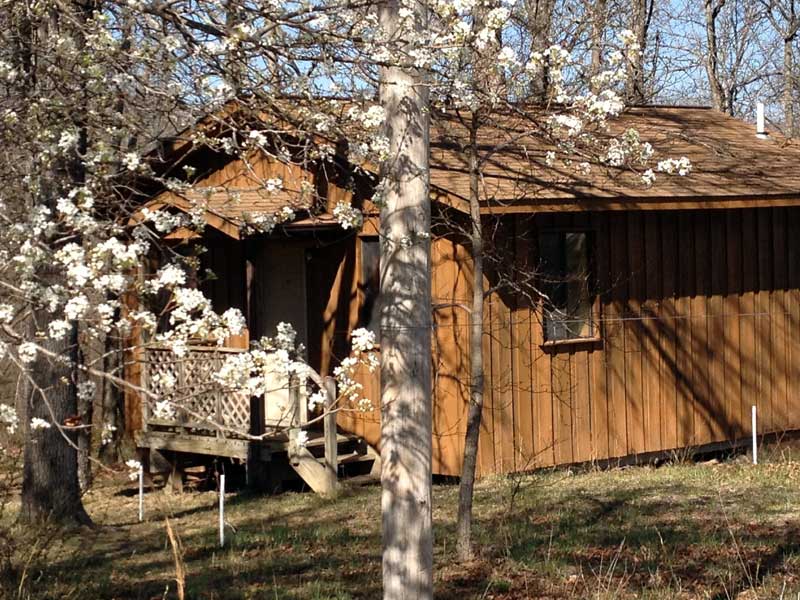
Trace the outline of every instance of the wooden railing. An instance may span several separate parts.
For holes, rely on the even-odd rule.
[[[167,348],[151,347],[145,349],[142,370],[142,385],[149,392],[142,401],[144,431],[140,439],[147,439],[146,447],[213,455],[263,458],[262,452],[274,452],[269,445],[256,447],[257,452],[253,455],[253,444],[236,433],[264,434],[287,453],[290,465],[316,492],[327,495],[335,494],[337,489],[338,443],[335,411],[336,386],[333,378],[325,378],[326,413],[322,419],[324,443],[324,459],[316,457],[299,440],[300,432],[308,420],[305,384],[278,372],[266,375],[264,397],[252,398],[246,393],[227,389],[213,379],[227,357],[245,350],[211,346],[192,346],[184,356],[178,356]]]
[[[155,426],[184,427],[189,434],[194,430],[215,430],[220,436],[234,436],[236,432],[248,433],[250,429],[251,402],[248,393],[227,391],[213,379],[213,374],[220,369],[227,355],[244,350],[212,346],[192,346],[184,356],[178,356],[168,349],[159,347],[150,347],[145,350],[145,359],[143,367],[143,385],[150,393],[142,403],[144,427]],[[157,411],[159,401],[169,401],[167,410]]]
[[[144,427],[182,427],[184,433],[203,433],[207,430],[213,430],[221,437],[235,437],[237,432],[259,434],[272,430],[279,431],[296,424],[305,422],[307,417],[305,386],[290,383],[286,376],[277,375],[265,383],[266,396],[254,400],[245,392],[228,390],[214,380],[213,374],[220,369],[226,357],[245,350],[225,347],[199,345],[190,347],[186,354],[179,357],[167,348],[149,347],[144,352],[143,385],[150,393],[142,403]],[[158,402],[169,402],[168,411],[158,411]]]

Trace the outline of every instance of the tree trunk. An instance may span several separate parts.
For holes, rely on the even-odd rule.
[[[592,9],[591,40],[590,39],[591,49],[590,79],[599,75],[602,69],[602,54],[607,16],[607,0],[595,0]],[[597,84],[593,83],[590,85],[592,92],[596,93],[600,91]]]
[[[120,461],[121,455],[121,446],[124,435],[125,426],[124,411],[124,395],[122,390],[110,380],[103,378],[101,382],[100,398],[101,406],[100,428],[110,425],[114,427],[108,443],[100,445],[99,457],[108,464]],[[124,358],[122,345],[118,337],[111,335],[107,335],[104,346],[105,352],[103,363],[104,373],[112,373],[118,377],[123,377]]]
[[[429,93],[421,73],[413,69],[393,66],[382,68],[380,95],[386,114],[386,133],[390,147],[389,158],[384,165],[385,198],[381,211],[381,416],[383,571],[384,599],[389,600],[432,599],[432,487],[431,476],[432,442],[431,373],[431,292],[429,171]],[[399,0],[390,0],[381,7],[380,18],[383,29],[394,38],[397,33]],[[422,2],[413,2],[415,30],[427,27],[427,14]]]
[[[639,52],[627,65],[628,78],[626,84],[626,99],[628,104],[637,105],[645,104],[649,99],[645,89],[644,53],[646,48],[649,29],[655,5],[654,0],[632,0],[631,9],[631,29],[634,33],[639,47]]]
[[[470,247],[473,266],[469,351],[470,355],[470,398],[461,479],[460,483],[457,525],[457,552],[459,560],[466,561],[472,559],[471,533],[473,498],[479,439],[484,401],[484,367],[482,347],[484,302],[483,279],[483,237],[479,198],[479,168],[477,138],[479,124],[477,115],[473,115],[470,131],[469,164],[470,174],[470,212],[471,224]]]
[[[707,48],[705,65],[710,91],[712,105],[714,109],[723,112],[727,111],[726,95],[719,77],[718,60],[718,43],[716,27],[716,19],[724,3],[717,0],[705,0],[704,6],[705,12]]]
[[[79,486],[82,493],[85,493],[90,488],[92,481],[91,458],[91,450],[93,415],[93,408],[94,398],[83,398],[77,397],[77,412],[80,421],[85,427],[78,431],[77,446],[78,444],[78,470]]]
[[[784,80],[783,99],[785,119],[785,127],[787,137],[794,137],[795,133],[794,104],[794,68],[793,45],[793,36],[784,40],[784,54],[783,58]]]
[[[526,0],[527,26],[531,39],[531,46],[533,50],[543,52],[550,46],[551,30],[555,0]],[[531,92],[535,100],[545,103],[550,87],[550,74],[549,69],[546,64],[540,77],[533,80]]]
[[[76,440],[77,436],[74,430],[62,430],[58,427],[77,415],[77,406],[74,364],[77,358],[77,327],[73,326],[72,332],[64,340],[54,341],[44,338],[39,339],[40,345],[65,361],[56,361],[39,352],[36,359],[29,367],[28,375],[31,380],[31,393],[27,400],[24,418],[25,435],[23,476],[20,517],[24,522],[39,523],[48,519],[59,523],[89,525],[91,521],[82,504],[78,479]],[[43,310],[36,310],[33,315],[30,339],[36,339],[36,331],[46,330],[51,315]],[[50,428],[31,430],[29,423],[34,416],[53,423]],[[43,273],[43,279],[56,283],[59,278],[57,273]]]

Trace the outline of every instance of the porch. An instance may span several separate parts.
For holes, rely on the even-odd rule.
[[[241,353],[243,349],[205,345],[191,346],[184,356],[177,356],[167,348],[149,347],[144,350],[141,362],[141,386],[150,393],[141,395],[142,426],[135,439],[145,463],[150,463],[150,452],[157,451],[170,461],[172,478],[182,478],[182,466],[193,457],[202,461],[204,457],[224,457],[247,465],[248,479],[256,486],[280,484],[284,480],[299,476],[315,492],[326,495],[334,493],[340,476],[354,475],[371,477],[379,473],[379,455],[357,435],[339,433],[335,414],[327,415],[310,425],[305,389],[285,378],[268,383],[269,393],[256,399],[244,393],[227,391],[212,377],[231,353]],[[302,444],[295,439],[298,428],[303,428],[309,438]],[[332,396],[336,391],[331,388],[327,392]]]

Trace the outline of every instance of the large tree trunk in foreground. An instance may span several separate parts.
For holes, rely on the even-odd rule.
[[[381,215],[381,420],[383,567],[384,599],[389,600],[432,599],[432,487],[431,476],[432,442],[431,377],[431,283],[429,176],[428,166],[429,138],[428,90],[419,71],[386,66],[382,71],[381,102],[386,112],[386,134],[390,143],[389,157],[384,166],[385,195]],[[381,8],[381,25],[392,34],[397,29],[399,2],[391,0]],[[427,17],[423,4],[414,3],[417,30],[425,27]]]
[[[30,365],[28,374],[31,380],[30,393],[27,399],[24,426],[25,432],[24,463],[20,518],[24,521],[37,524],[47,519],[62,524],[92,524],[82,504],[78,480],[77,452],[75,447],[77,435],[73,431],[61,430],[55,425],[62,424],[77,415],[77,397],[73,367],[68,363],[77,359],[77,326],[70,334],[58,342],[43,338],[39,338],[40,346],[66,360],[57,362],[39,352],[35,361]],[[38,330],[46,330],[51,315],[45,311],[36,311],[33,316],[32,334]],[[32,430],[28,424],[35,416],[53,424],[50,428]]]
[[[471,227],[470,246],[473,265],[472,290],[472,302],[470,314],[470,396],[462,471],[459,493],[457,528],[457,552],[460,560],[465,561],[472,558],[471,533],[473,498],[479,439],[484,401],[484,369],[482,345],[484,301],[483,278],[483,237],[479,198],[479,171],[477,137],[479,124],[477,115],[473,115],[470,130],[469,164],[470,174],[470,209]]]

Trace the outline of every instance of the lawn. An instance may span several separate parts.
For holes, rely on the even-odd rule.
[[[480,556],[468,565],[455,562],[453,537],[457,486],[440,484],[434,490],[436,598],[563,598],[800,598],[800,454],[783,447],[764,452],[766,460],[754,468],[744,457],[718,462],[684,462],[658,467],[638,467],[574,473],[565,470],[481,481],[476,492],[476,537]],[[119,476],[104,476],[84,499],[99,528],[63,534],[44,527],[38,532],[6,526],[5,598],[108,598],[131,599],[176,598],[176,558],[184,575],[186,598],[349,599],[380,598],[380,541],[379,490],[376,486],[347,488],[338,500],[327,501],[305,492],[269,497],[234,491],[227,497],[227,546],[220,550],[217,541],[217,494],[212,491],[168,495],[159,490],[146,495],[146,521],[138,524],[135,485]],[[167,522],[177,541],[169,542]]]

